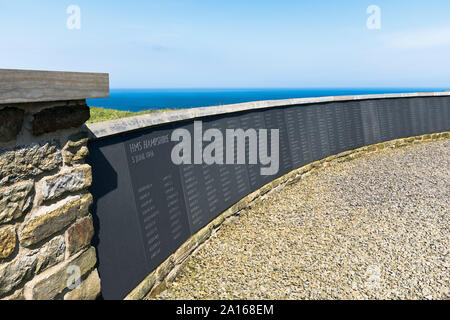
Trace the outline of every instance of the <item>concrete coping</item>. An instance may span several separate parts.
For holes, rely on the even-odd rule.
[[[106,73],[91,73],[69,72],[24,70],[4,69],[0,69],[0,104],[42,102],[57,101],[80,100],[90,98],[102,98],[109,97],[109,75]]]
[[[335,102],[375,99],[427,97],[450,96],[450,92],[444,91],[442,92],[416,93],[384,94],[358,95],[348,96],[337,96],[275,100],[258,101],[218,106],[204,107],[186,109],[163,112],[154,113],[119,119],[85,125],[83,130],[87,132],[91,139],[98,139],[122,133],[160,125],[175,122],[196,119],[209,116],[259,109],[307,104]]]

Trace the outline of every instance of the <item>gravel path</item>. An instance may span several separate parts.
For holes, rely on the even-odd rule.
[[[302,180],[259,202],[225,225],[204,245],[197,251],[175,282],[157,298],[162,299],[396,299],[450,299],[450,140],[416,145],[369,154],[361,158],[322,169],[316,174]]]

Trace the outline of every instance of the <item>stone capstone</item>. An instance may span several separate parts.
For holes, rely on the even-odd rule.
[[[2,186],[16,182],[22,181],[25,179],[39,175],[45,172],[53,170],[59,167],[62,163],[62,158],[57,141],[50,141],[42,144],[35,143],[28,146],[18,147],[11,149],[0,150],[0,186]]]
[[[21,130],[25,112],[20,109],[8,107],[0,110],[0,142],[7,142],[16,138],[17,135]]]
[[[101,288],[99,275],[97,269],[94,269],[89,275],[77,288],[69,292],[64,296],[64,300],[95,300],[99,296]]]
[[[12,226],[8,226],[4,227],[0,227],[0,259],[4,259],[9,257],[14,251],[16,247],[16,235],[15,228]]]
[[[40,184],[41,194],[44,200],[54,199],[58,197],[67,192],[73,192],[81,190],[87,188],[91,185],[92,181],[92,175],[90,166],[87,164],[76,168],[70,171],[53,176],[44,178]]]
[[[64,129],[75,128],[79,127],[87,121],[90,117],[90,108],[85,104],[72,106],[63,106],[45,109],[35,114],[32,123],[32,133],[37,136],[42,134]]]
[[[92,247],[69,260],[63,262],[47,270],[33,278],[32,280],[25,284],[24,291],[24,295],[27,300],[49,300],[54,298],[65,290],[71,287],[78,280],[94,268],[96,261],[95,247]]]
[[[0,224],[7,223],[13,220],[20,218],[25,211],[31,206],[32,198],[31,189],[32,191],[34,184],[32,180],[9,187],[0,189]]]
[[[92,197],[89,193],[83,196],[71,196],[57,203],[51,205],[47,207],[43,207],[25,221],[19,233],[19,237],[20,243],[26,247],[31,246],[58,232],[68,226],[78,218],[87,215],[89,207],[92,202]]]

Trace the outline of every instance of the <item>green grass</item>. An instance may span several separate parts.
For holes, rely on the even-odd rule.
[[[87,123],[93,123],[111,120],[135,116],[140,115],[153,113],[171,111],[176,109],[167,109],[149,110],[139,111],[141,112],[121,111],[112,109],[108,109],[99,107],[90,107],[90,112],[91,116]]]

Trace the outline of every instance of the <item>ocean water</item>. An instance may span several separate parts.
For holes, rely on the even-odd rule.
[[[109,98],[99,99],[88,99],[88,105],[113,109],[131,111],[138,111],[150,109],[181,108],[186,108],[212,106],[254,101],[327,96],[393,93],[422,92],[427,92],[442,91],[445,89],[439,88],[342,88],[337,89],[329,88],[320,88],[316,89],[111,89]]]

